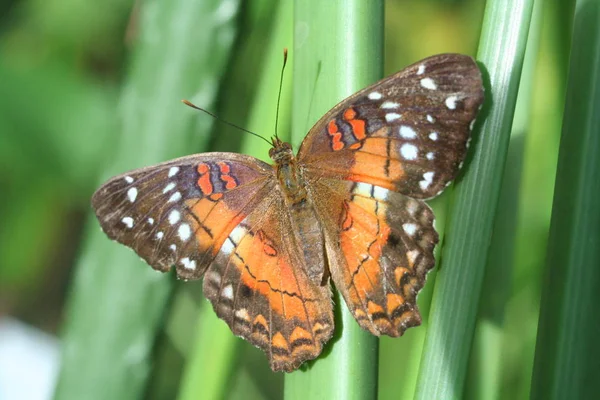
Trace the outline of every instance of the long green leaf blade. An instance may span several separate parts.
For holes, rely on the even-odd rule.
[[[233,23],[237,1],[227,1],[228,7],[216,0],[176,0],[170,1],[150,0],[143,3],[139,10],[139,33],[129,76],[123,92],[121,115],[122,133],[112,162],[103,177],[189,153],[190,145],[199,148],[199,140],[190,140],[189,135],[195,115],[178,102],[183,97],[202,98],[202,104],[209,104],[214,100],[223,65],[227,58],[235,32]],[[172,280],[151,270],[130,251],[109,241],[99,230],[96,221],[90,221],[87,243],[82,254],[72,292],[63,337],[64,345],[62,367],[55,397],[62,399],[140,398],[144,392],[151,364],[151,351],[172,286]],[[195,131],[195,138],[202,137]]]
[[[567,92],[547,256],[547,268],[543,291],[532,386],[532,399],[595,398],[600,391],[600,343],[598,336],[600,321],[597,310],[600,303],[600,208],[597,203],[600,193],[600,82],[600,0],[580,0],[576,3]]]
[[[488,98],[482,114],[485,120],[473,141],[472,159],[467,160],[465,173],[456,185],[449,223],[446,229],[446,242],[442,252],[442,265],[437,277],[415,399],[447,398],[461,398],[479,301],[480,292],[504,166],[529,28],[533,5],[532,0],[489,0],[486,7],[478,58],[489,75]]]

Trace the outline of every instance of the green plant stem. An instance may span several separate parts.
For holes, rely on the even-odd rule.
[[[442,250],[442,263],[436,282],[415,398],[420,399],[445,399],[462,398],[464,383],[478,307],[481,288],[501,182],[512,123],[533,5],[532,0],[491,0],[487,2],[478,56],[484,67],[484,76],[489,77],[486,94],[487,98],[481,118],[485,121],[476,125],[471,152],[472,156],[467,162],[464,175],[458,180],[446,232],[445,246]]]
[[[139,8],[136,43],[129,75],[123,92],[119,117],[122,126],[119,143],[109,158],[113,160],[103,175],[108,177],[124,171],[189,153],[190,145],[197,149],[200,140],[191,141],[188,135],[197,115],[178,102],[183,97],[202,97],[202,104],[210,104],[214,99],[218,80],[230,50],[235,32],[233,21],[235,14],[222,9],[219,1],[174,0],[170,1],[147,0]],[[100,232],[97,222],[91,219],[86,244],[79,262],[66,316],[67,320],[63,332],[63,354],[60,375],[55,397],[61,399],[135,399],[143,396],[151,366],[151,352],[172,287],[172,281],[168,275],[157,274],[128,249],[110,241]],[[205,118],[205,129],[213,122]],[[202,138],[196,131],[193,137]],[[215,23],[215,15],[222,17]]]
[[[567,91],[549,240],[547,249],[547,269],[543,290],[532,385],[532,399],[595,398],[600,391],[600,344],[598,337],[600,324],[597,310],[600,303],[600,208],[598,204],[600,192],[600,89],[600,0],[580,0],[576,2]]]
[[[355,0],[347,1],[296,0],[294,11],[294,48],[295,52],[294,67],[294,84],[292,132],[292,143],[296,148],[314,123],[335,104],[356,91],[378,80],[382,76],[383,2]],[[340,297],[335,295],[336,313],[336,334],[324,350],[324,354],[308,366],[308,370],[300,370],[286,376],[285,387],[285,396],[289,399],[320,398],[368,399],[377,397],[377,381],[378,339],[360,328],[351,315]]]

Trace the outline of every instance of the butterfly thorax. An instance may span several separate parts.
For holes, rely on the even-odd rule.
[[[275,169],[277,178],[282,189],[288,201],[292,204],[296,204],[306,199],[306,191],[305,184],[293,153],[291,145],[276,138],[273,141],[273,147],[269,152],[269,156],[275,163]]]

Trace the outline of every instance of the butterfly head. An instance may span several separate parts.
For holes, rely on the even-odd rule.
[[[272,140],[272,147],[269,151],[269,156],[275,163],[279,165],[284,164],[289,164],[294,157],[291,144],[284,142],[277,137],[273,137]]]

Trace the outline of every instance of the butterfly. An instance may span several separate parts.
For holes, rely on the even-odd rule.
[[[472,57],[456,54],[441,54],[422,60],[346,98],[330,110],[311,128],[295,156],[291,145],[274,136],[269,153],[273,166],[247,155],[222,152],[196,154],[125,173],[106,182],[93,194],[92,205],[102,228],[109,237],[131,248],[154,269],[166,272],[174,267],[180,279],[203,279],[203,290],[218,316],[228,324],[232,332],[266,352],[272,370],[290,372],[319,355],[334,331],[331,282],[336,287],[359,325],[375,335],[401,336],[407,328],[421,324],[416,298],[435,262],[433,251],[438,241],[432,209],[423,200],[439,195],[456,176],[464,160],[473,126],[484,98],[481,74]]]

